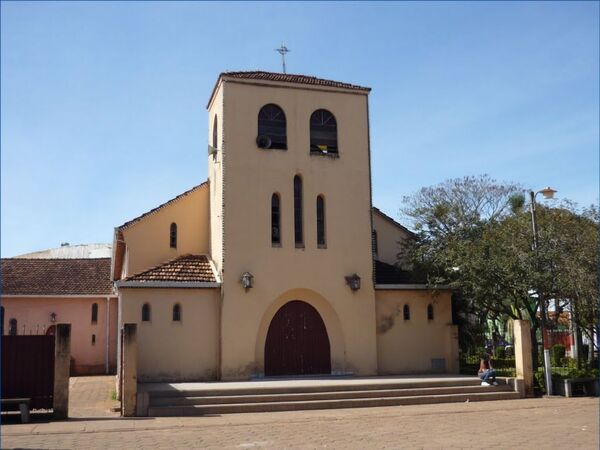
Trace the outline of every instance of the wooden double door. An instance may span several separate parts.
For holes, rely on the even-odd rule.
[[[277,311],[270,324],[265,345],[265,376],[307,375],[330,374],[331,370],[330,343],[325,325],[317,310],[306,302],[295,300],[286,304]]]

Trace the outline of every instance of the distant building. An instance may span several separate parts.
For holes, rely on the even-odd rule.
[[[56,323],[70,323],[72,327],[71,344],[72,374],[92,374],[115,373],[117,346],[117,300],[110,277],[111,258],[94,256],[100,254],[105,256],[107,249],[110,253],[110,245],[102,244],[68,246],[0,260],[1,279],[0,284],[0,310],[3,334],[53,334]]]
[[[370,88],[306,76],[260,72],[233,72],[220,74],[208,103],[208,180],[145,214],[114,229],[112,275],[119,293],[119,330],[124,323],[137,323],[139,381],[235,380],[266,376],[332,374],[377,375],[419,373],[456,373],[458,369],[457,329],[452,323],[450,291],[442,287],[434,290],[394,268],[400,241],[410,238],[411,232],[372,206],[368,97]]]

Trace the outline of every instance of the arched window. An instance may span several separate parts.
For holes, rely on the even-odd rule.
[[[257,143],[260,148],[287,149],[286,122],[286,118],[282,109],[278,106],[274,104],[267,104],[260,109],[258,116],[258,130]]]
[[[281,222],[280,201],[280,197],[278,193],[273,193],[271,201],[271,213],[272,233],[271,237],[273,245],[281,245]]]
[[[303,202],[302,193],[302,178],[297,174],[294,178],[294,229],[295,243],[296,247],[304,247],[303,232],[303,213],[302,200]]]
[[[215,149],[219,148],[218,147],[218,119],[217,115],[215,115],[213,123],[212,138],[212,147]]]
[[[427,307],[427,319],[431,321],[434,320],[434,312],[432,304],[429,304]]]
[[[142,321],[145,322],[149,322],[151,319],[151,311],[150,306],[148,303],[144,303],[142,307]]]
[[[170,228],[170,247],[172,248],[176,248],[177,246],[177,224],[175,223],[171,223]]]
[[[98,319],[98,305],[97,303],[93,303],[92,305],[91,314],[91,322],[93,323],[97,323]]]
[[[14,336],[18,334],[17,325],[18,325],[17,320],[18,319],[12,318],[11,318],[9,322],[9,335]]]
[[[172,320],[178,322],[182,321],[181,320],[181,308],[180,304],[176,303],[173,307],[172,316]]]
[[[403,319],[406,321],[410,320],[410,309],[408,305],[404,305],[403,310]]]
[[[316,203],[317,229],[317,243],[318,247],[323,248],[326,246],[325,225],[325,203],[323,195],[318,195]]]
[[[323,109],[314,111],[310,118],[310,152],[317,154],[338,154],[337,131],[337,123],[335,118],[331,112]]]

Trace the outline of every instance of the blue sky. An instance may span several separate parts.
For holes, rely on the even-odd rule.
[[[1,255],[5,257],[71,243],[111,242],[113,228],[206,179],[206,101],[221,70],[281,70],[279,55],[273,51],[283,40],[292,51],[288,56],[288,72],[307,74],[370,86],[373,203],[397,219],[402,196],[449,178],[487,173],[496,179],[515,181],[533,189],[549,185],[559,190],[559,196],[585,205],[598,202],[599,140],[599,6],[598,2],[416,3],[292,3],[183,3],[2,2],[1,11]]]

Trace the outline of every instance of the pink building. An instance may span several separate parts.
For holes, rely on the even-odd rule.
[[[72,327],[71,343],[72,375],[115,373],[116,369],[117,327],[117,297],[114,293],[110,277],[111,258],[89,258],[89,251],[87,257],[67,258],[44,258],[39,256],[55,256],[48,253],[44,255],[35,254],[1,260],[1,282],[0,310],[2,327],[1,334],[52,334],[56,323],[70,323]]]

